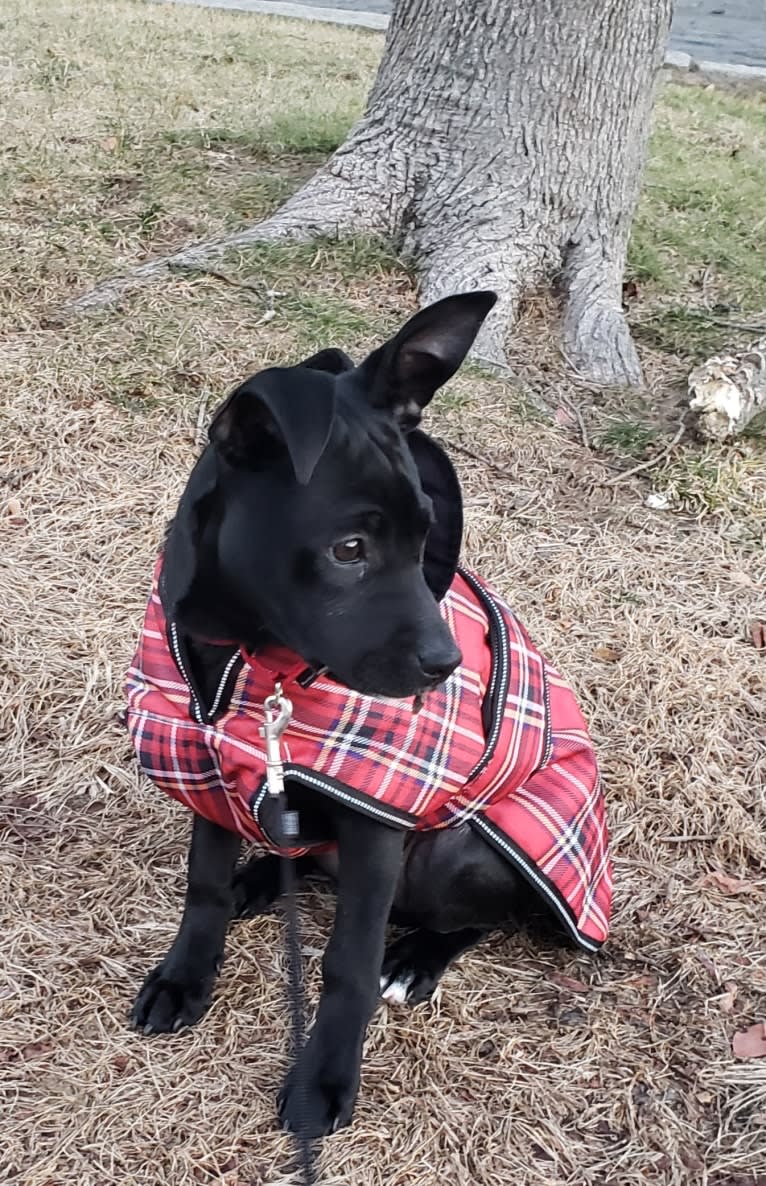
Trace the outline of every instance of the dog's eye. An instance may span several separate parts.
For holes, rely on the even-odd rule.
[[[339,563],[344,564],[354,563],[364,559],[365,553],[364,541],[356,536],[336,543],[331,549],[333,558]]]

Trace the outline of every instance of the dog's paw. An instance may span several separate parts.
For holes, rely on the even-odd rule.
[[[150,972],[137,995],[130,1017],[131,1026],[147,1035],[154,1033],[173,1033],[193,1025],[203,1016],[210,1004],[217,972],[217,968],[208,974],[195,976],[174,974],[163,962]]]
[[[302,1065],[293,1068],[288,1075],[278,1097],[278,1113],[283,1129],[295,1133],[303,1132],[311,1140],[328,1135],[351,1123],[359,1085],[359,1066],[344,1071],[339,1069],[337,1059],[332,1059],[324,1064],[311,1056],[310,1047],[306,1048]]]
[[[405,935],[388,949],[384,959],[380,980],[380,995],[387,1003],[415,1005],[424,1002],[430,998],[446,968],[446,962],[439,953],[423,949],[416,935]]]

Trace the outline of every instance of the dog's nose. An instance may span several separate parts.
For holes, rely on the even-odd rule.
[[[446,680],[462,660],[462,655],[460,651],[450,638],[449,645],[439,644],[421,650],[418,655],[419,664],[423,675],[428,682],[436,684]]]

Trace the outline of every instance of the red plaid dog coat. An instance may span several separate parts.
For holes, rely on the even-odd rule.
[[[285,775],[393,826],[416,830],[468,825],[476,829],[527,878],[583,948],[595,951],[607,937],[611,900],[611,871],[603,800],[595,752],[573,694],[538,651],[510,609],[476,575],[458,569],[440,608],[463,654],[463,663],[442,686],[429,693],[419,714],[412,711],[412,702],[362,696],[322,674],[306,680],[297,675],[306,665],[277,646],[253,656],[233,647],[212,705],[206,710],[189,676],[191,671],[176,624],[166,621],[157,588],[158,567],[136,655],[127,678],[127,723],[143,770],[164,792],[203,816],[269,851],[281,851],[270,830],[264,743],[258,731],[264,720],[264,702],[279,675],[288,677],[285,690],[293,702],[293,715],[283,739]],[[321,846],[303,834],[291,856]]]

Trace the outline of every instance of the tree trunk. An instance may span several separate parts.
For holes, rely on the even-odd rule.
[[[464,288],[493,287],[501,299],[474,352],[502,362],[505,336],[522,292],[542,281],[559,281],[563,302],[564,349],[571,362],[588,376],[606,382],[639,382],[640,368],[622,311],[622,280],[629,232],[645,159],[655,76],[662,60],[671,14],[670,0],[496,0],[399,0],[390,23],[383,59],[362,120],[324,168],[268,223],[278,233],[373,231],[388,235],[413,260],[420,278],[423,303]]]
[[[474,355],[502,363],[506,336],[523,291],[544,281],[556,282],[562,295],[564,350],[575,368],[602,382],[640,382],[640,367],[622,311],[622,280],[629,232],[644,165],[654,84],[669,29],[672,0],[413,0],[398,0],[389,26],[383,58],[363,118],[327,164],[270,219],[225,241],[193,247],[172,259],[177,264],[196,264],[225,248],[267,239],[359,232],[382,233],[413,260],[420,279],[423,304],[460,289],[493,287],[501,298],[478,339]],[[135,275],[148,277],[156,268],[148,264]]]

